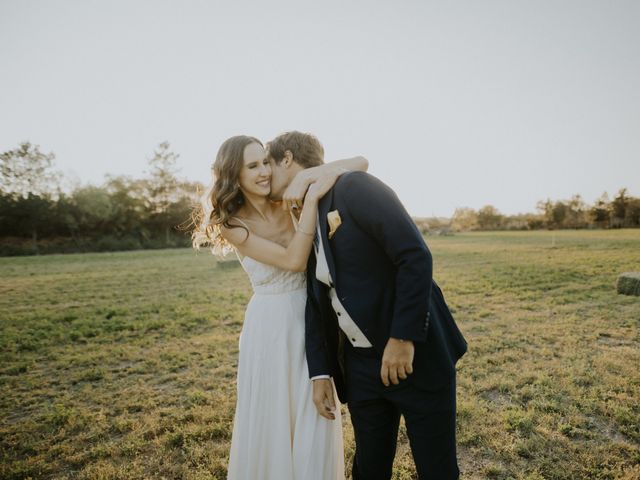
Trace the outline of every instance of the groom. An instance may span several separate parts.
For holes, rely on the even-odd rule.
[[[355,480],[390,479],[392,473],[400,416],[404,418],[419,479],[458,479],[455,434],[455,363],[466,352],[467,344],[450,313],[440,289],[432,278],[432,258],[421,234],[393,191],[375,177],[363,172],[344,173],[320,202],[314,254],[310,255],[307,269],[306,348],[310,376],[313,380],[314,402],[321,415],[333,419],[334,399],[331,376],[340,401],[347,402],[355,434],[356,448],[352,474]],[[293,131],[280,135],[267,144],[272,170],[272,197],[277,198],[300,170],[322,164],[324,152],[321,144],[313,135]]]

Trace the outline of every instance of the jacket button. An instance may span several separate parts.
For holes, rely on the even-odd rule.
[[[341,316],[341,312],[337,312],[337,316]]]

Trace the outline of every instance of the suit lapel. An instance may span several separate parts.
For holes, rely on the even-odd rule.
[[[318,208],[321,237],[320,241],[322,241],[324,252],[333,284],[335,287],[336,278],[334,261],[328,237],[328,226],[327,215],[331,208],[333,197],[333,188],[320,200]]]

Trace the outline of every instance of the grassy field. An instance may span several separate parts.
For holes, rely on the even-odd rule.
[[[241,268],[219,269],[206,250],[197,255],[186,249],[135,252],[0,258],[0,431],[1,479],[225,479],[235,397],[235,371],[244,307],[252,292]],[[458,364],[458,442],[462,479],[640,479],[640,298],[615,294],[617,273],[640,270],[640,230],[513,233],[476,233],[426,239],[435,257],[435,274],[469,343],[469,351]],[[394,479],[416,479],[405,433],[401,431]],[[348,464],[353,450],[353,436],[346,414],[344,425]]]

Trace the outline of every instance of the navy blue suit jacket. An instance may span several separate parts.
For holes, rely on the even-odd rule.
[[[451,381],[457,360],[466,352],[467,345],[446,304],[442,292],[432,278],[432,257],[419,230],[393,191],[378,179],[364,172],[351,172],[342,175],[333,187],[319,203],[320,230],[326,258],[338,297],[351,317],[381,356],[389,337],[412,340],[415,346],[414,371],[408,378],[419,388],[437,388]],[[315,278],[316,258],[312,253],[307,266],[306,351],[310,377],[325,374],[333,376],[340,401],[346,402],[344,375],[338,355],[339,329],[337,319],[328,296],[328,287]],[[328,238],[327,212],[337,209],[341,219],[341,225],[332,238]]]

